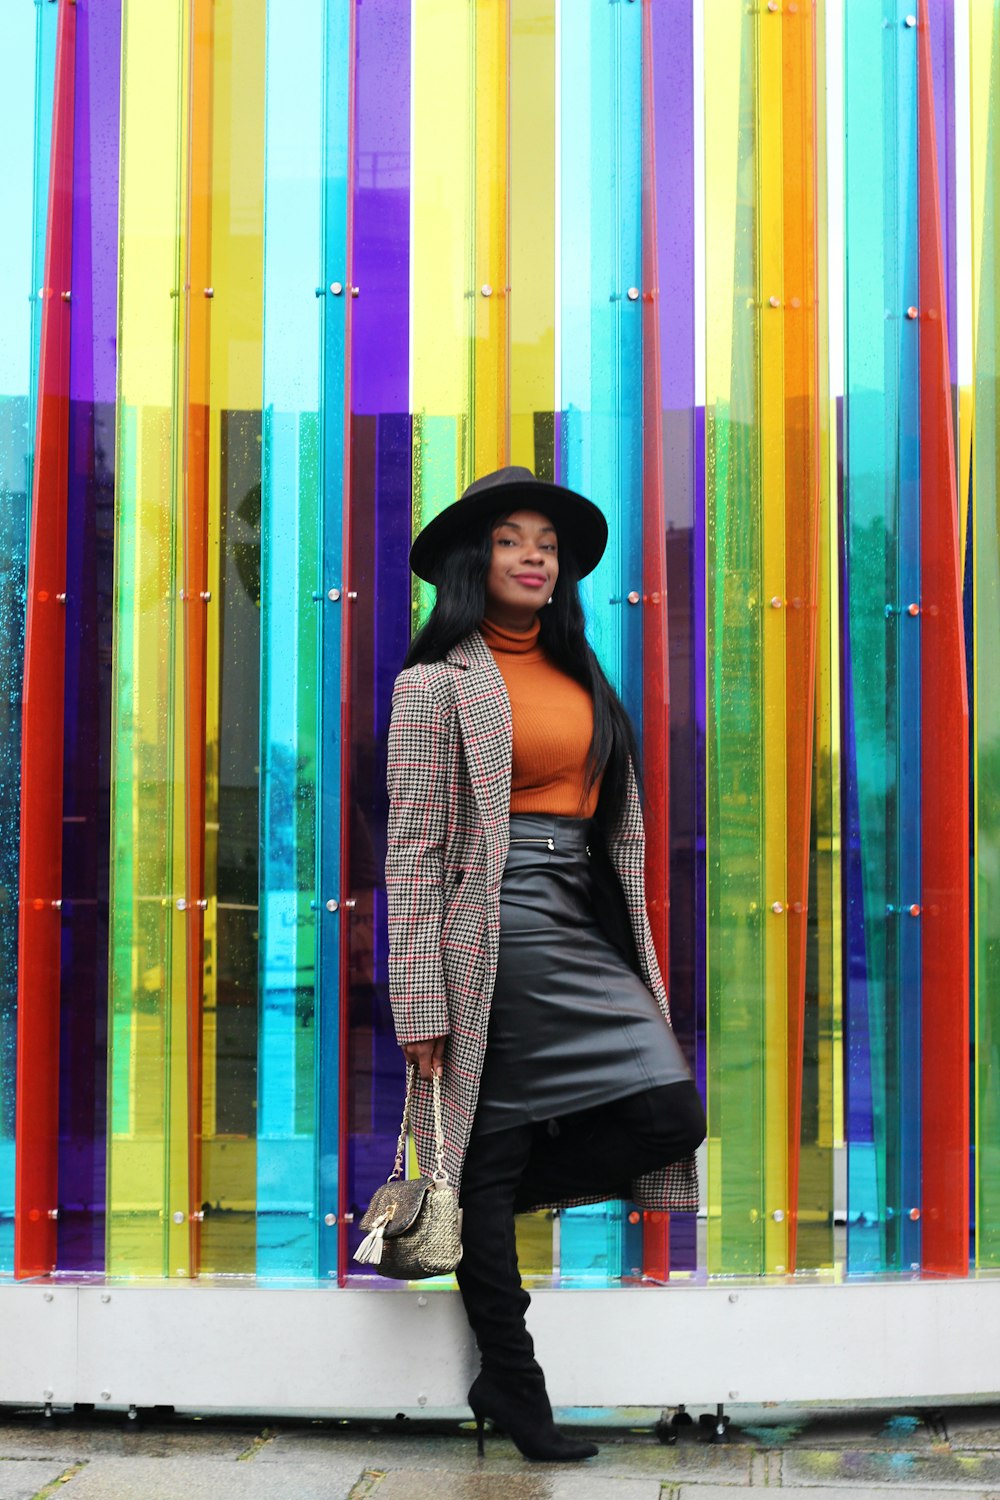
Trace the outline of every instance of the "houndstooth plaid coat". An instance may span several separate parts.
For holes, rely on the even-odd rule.
[[[389,734],[387,779],[390,802],[386,870],[389,940],[389,985],[396,1032],[400,1043],[448,1035],[442,1091],[446,1168],[457,1189],[476,1107],[497,963],[500,928],[499,893],[508,850],[512,746],[511,710],[504,682],[480,631],[474,630],[439,663],[421,664],[399,673],[394,689]],[[668,1002],[653,945],[645,903],[645,836],[637,787],[632,774],[626,808],[607,850],[623,886],[644,979],[669,1022]],[[635,1181],[632,1196],[641,1207],[661,1210],[695,1210],[698,1205],[697,1176],[692,1157]],[[433,1171],[433,1122],[430,1084],[417,1082],[412,1115],[420,1171]]]

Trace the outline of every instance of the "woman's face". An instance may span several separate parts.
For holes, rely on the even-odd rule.
[[[546,604],[553,592],[559,573],[556,530],[548,516],[532,509],[516,510],[496,523],[492,530],[492,554],[486,581],[487,614],[499,625],[524,629],[531,625],[538,610]]]

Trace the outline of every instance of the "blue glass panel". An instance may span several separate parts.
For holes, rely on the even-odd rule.
[[[919,1262],[919,1221],[908,1215],[920,1202],[920,925],[909,909],[920,901],[920,783],[919,617],[908,609],[920,601],[917,318],[916,28],[906,25],[906,8],[892,0],[860,0],[845,10],[846,364],[845,512],[851,673],[849,698],[848,816],[857,815],[857,842],[848,840],[849,933],[863,908],[864,955],[849,948],[847,1011],[847,1115],[857,1133],[849,1148],[848,1259],[850,1270],[908,1269]]]
[[[597,502],[609,518],[609,544],[601,564],[581,585],[590,638],[605,671],[623,697],[641,740],[642,666],[642,605],[627,603],[628,593],[642,594],[642,478],[641,189],[642,183],[641,78],[642,56],[641,7],[597,6],[575,11],[560,33],[561,118],[560,123],[560,365],[561,387],[557,478]],[[561,1218],[560,1261],[563,1275],[621,1275],[625,1211],[618,1206],[597,1212],[568,1209]]]
[[[319,713],[321,611],[334,608],[322,591],[320,418],[322,366],[321,317],[324,302],[321,183],[324,97],[324,0],[296,5],[270,4],[267,21],[264,307],[264,434],[262,520],[261,844],[257,1267],[261,1276],[315,1276],[318,1267],[317,1194],[317,936],[324,911],[317,886],[320,717]]]

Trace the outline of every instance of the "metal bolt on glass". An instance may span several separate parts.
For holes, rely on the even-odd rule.
[[[772,609],[779,610],[783,607],[784,602],[783,599],[778,596],[773,596],[770,601],[770,606]]]
[[[910,305],[907,309],[906,315],[909,320],[916,320],[918,317],[918,307]]]
[[[915,15],[911,13],[905,17],[905,26],[911,29],[916,27],[917,23],[917,19]]]
[[[330,285],[330,291],[333,295],[338,296],[342,295],[343,291],[343,284],[339,281],[333,281]]]
[[[639,299],[640,293],[638,288],[633,286],[628,288],[627,295],[628,300],[635,301]]]
[[[769,306],[774,309],[780,308],[781,304],[781,300],[777,296],[773,295],[769,299]]]
[[[781,915],[784,911],[784,907],[783,903],[779,901],[775,901],[771,907],[772,914]]]
[[[178,1210],[174,1212],[173,1217],[174,1224],[184,1224],[185,1216],[183,1212]]]
[[[332,1227],[337,1224],[337,1216],[333,1213],[327,1213],[324,1217],[325,1226]]]
[[[61,293],[61,297],[63,301],[67,302],[71,302],[71,291],[67,290]]]
[[[784,1221],[785,1215],[783,1210],[779,1208],[773,1211],[772,1216],[773,1221],[779,1223]]]
[[[210,299],[214,298],[214,288],[210,287],[206,287],[204,290],[204,294],[205,298]]]
[[[179,898],[175,903],[177,911],[185,911],[187,908],[187,901],[183,898]]]
[[[341,592],[339,588],[331,588],[328,592],[327,598],[332,602],[338,602],[341,597]]]
[[[484,284],[481,288],[481,295],[486,298],[492,297],[493,290],[492,286],[488,284]]]
[[[339,902],[335,899],[331,899],[326,902],[326,909],[332,913],[337,912],[339,908]]]
[[[203,602],[209,602],[211,599],[211,591],[205,590],[200,593],[200,597]]]
[[[627,596],[627,602],[634,605],[640,602],[640,594],[636,591],[632,590]]]

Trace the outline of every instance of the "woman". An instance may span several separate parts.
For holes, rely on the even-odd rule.
[[[514,466],[479,479],[419,534],[410,553],[411,568],[438,589],[434,610],[413,642],[395,686],[389,737],[388,897],[390,993],[398,1042],[426,1084],[439,1073],[444,1107],[445,1161],[464,1213],[458,1283],[483,1364],[469,1394],[482,1451],[483,1423],[490,1416],[530,1459],[571,1460],[592,1456],[598,1449],[557,1432],[524,1317],[529,1301],[518,1272],[513,1215],[537,1207],[624,1197],[652,1209],[696,1209],[697,1185],[692,1154],[706,1133],[700,1100],[672,1031],[645,907],[643,825],[634,771],[635,739],[627,716],[585,639],[577,582],[597,565],[608,539],[605,518],[590,501]],[[418,1088],[413,1130],[422,1171],[433,1171],[431,1088]]]

